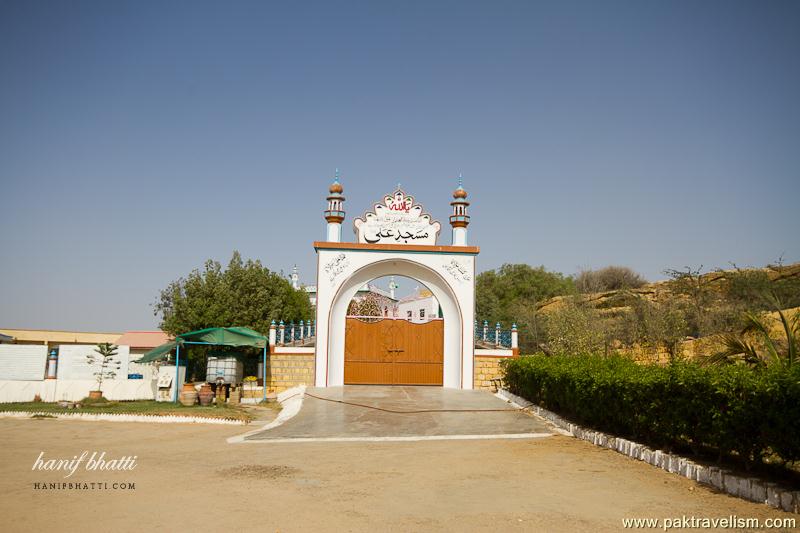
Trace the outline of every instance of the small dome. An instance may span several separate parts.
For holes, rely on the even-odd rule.
[[[340,184],[338,180],[333,183],[332,183],[329,189],[330,193],[337,193],[339,194],[343,192],[343,188],[341,184]]]
[[[464,188],[460,186],[453,192],[453,197],[457,199],[465,199],[467,196],[467,191],[463,189]]]

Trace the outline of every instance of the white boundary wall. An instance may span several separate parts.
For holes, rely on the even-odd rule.
[[[58,379],[44,379],[48,347],[41,345],[26,345],[2,344],[0,348],[0,379],[0,399],[0,403],[33,401],[38,394],[44,402],[63,401],[76,401],[87,397],[90,391],[98,387],[93,375],[94,370],[86,361],[86,355],[94,351],[97,345],[60,345],[57,372]],[[103,381],[102,389],[105,397],[111,400],[126,400],[155,399],[157,387],[152,370],[151,365],[137,365],[129,364],[129,346],[123,345],[118,347],[118,357],[120,366],[115,379],[107,379]],[[126,379],[131,367],[143,374],[145,379],[133,380]]]
[[[0,403],[32,401],[37,394],[46,402],[63,401],[61,400],[75,401],[80,400],[88,396],[89,391],[96,389],[97,382],[93,380],[58,380],[21,381],[11,380],[0,380]],[[110,400],[122,400],[155,399],[156,382],[152,380],[125,380],[105,380],[102,385],[103,395]]]
[[[86,359],[87,355],[92,354],[99,355],[96,353],[97,345],[59,345],[58,350],[58,355],[57,376],[59,380],[94,380],[94,373],[99,369],[99,365],[92,366],[87,363]],[[116,377],[112,381],[127,380],[129,356],[130,347],[125,345],[117,346],[117,353],[115,360],[120,361],[120,368],[116,371]]]
[[[48,347],[43,345],[32,345],[0,344],[0,378],[7,380],[39,380],[44,379],[47,361]]]

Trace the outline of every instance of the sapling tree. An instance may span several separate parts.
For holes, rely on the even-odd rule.
[[[97,390],[102,392],[102,383],[104,379],[114,379],[116,376],[116,371],[120,369],[121,364],[117,358],[117,346],[110,343],[99,343],[94,352],[87,355],[87,363],[93,367],[98,367],[98,370],[93,373],[98,384]]]

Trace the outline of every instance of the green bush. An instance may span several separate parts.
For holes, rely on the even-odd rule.
[[[507,361],[504,365],[504,380],[510,391],[583,425],[658,447],[670,449],[690,449],[697,453],[713,453],[737,458],[747,463],[756,463],[775,455],[787,462],[800,460],[800,368],[796,366],[789,370],[770,368],[758,371],[739,365],[703,367],[693,363],[677,362],[668,366],[639,365],[624,357],[572,356],[529,356]]]

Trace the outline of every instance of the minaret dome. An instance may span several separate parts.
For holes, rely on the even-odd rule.
[[[452,215],[448,218],[453,229],[453,246],[467,246],[467,227],[470,221],[470,217],[467,213],[467,207],[471,204],[466,200],[467,192],[463,187],[463,178],[459,173],[458,183],[458,187],[453,194],[454,199],[451,203],[453,210]]]
[[[339,170],[336,168],[334,181],[329,188],[329,195],[327,198],[327,210],[324,211],[324,216],[328,224],[327,233],[327,240],[330,242],[341,242],[341,225],[345,217],[344,205],[345,198],[342,194],[344,189],[339,181]]]

